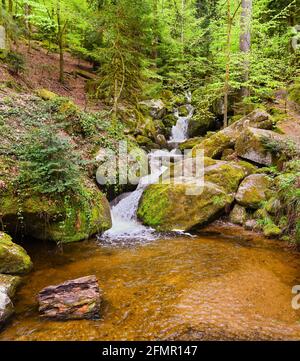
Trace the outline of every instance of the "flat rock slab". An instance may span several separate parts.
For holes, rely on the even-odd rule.
[[[39,310],[42,317],[53,318],[58,320],[93,319],[98,319],[100,315],[101,293],[96,276],[89,276],[81,278],[67,281],[59,285],[46,287],[38,294]]]

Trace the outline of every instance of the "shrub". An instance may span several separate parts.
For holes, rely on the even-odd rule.
[[[15,52],[9,52],[6,58],[6,62],[8,65],[9,71],[14,75],[18,75],[24,71],[25,69],[25,60],[23,56],[23,55],[20,54]]]
[[[79,173],[81,165],[80,158],[69,141],[56,133],[57,129],[52,126],[45,126],[40,129],[36,129],[23,139],[17,149],[17,154],[21,161],[19,179],[21,186],[32,191],[44,194],[60,194],[70,192],[76,192],[80,187],[80,178]]]

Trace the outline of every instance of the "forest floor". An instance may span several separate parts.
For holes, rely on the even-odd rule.
[[[80,60],[73,56],[69,53],[65,51],[65,80],[64,84],[59,82],[59,54],[52,52],[48,52],[48,50],[40,46],[38,42],[33,42],[30,53],[27,44],[19,42],[17,48],[15,45],[15,50],[22,54],[25,60],[25,71],[19,75],[14,75],[10,73],[7,65],[0,63],[0,85],[5,85],[14,87],[19,86],[23,89],[33,92],[37,89],[44,88],[54,92],[61,96],[70,98],[79,106],[83,108],[94,108],[95,104],[92,105],[86,94],[86,85],[88,80],[83,76],[79,74],[82,71],[92,78],[96,75],[92,73],[92,64],[86,61]]]
[[[286,95],[284,91],[279,91],[276,95],[276,102],[272,103],[272,107],[277,108],[277,109],[286,113],[286,119],[280,121],[279,125],[279,129],[284,132],[287,136],[298,144],[300,144],[300,111],[299,107],[293,102],[288,100]]]

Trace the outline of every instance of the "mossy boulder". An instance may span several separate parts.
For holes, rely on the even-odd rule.
[[[190,119],[188,127],[188,133],[189,137],[193,137],[202,136],[206,134],[209,130],[215,129],[216,123],[214,118],[209,116],[205,116],[197,113]]]
[[[171,169],[162,174],[161,181],[165,183],[171,178],[172,181],[177,183],[191,181],[195,181],[196,177],[203,177],[204,181],[216,184],[218,186],[228,193],[235,193],[237,190],[241,182],[247,175],[243,168],[239,165],[233,162],[218,161],[208,157],[204,157],[203,162],[203,169],[198,169],[196,174],[196,166],[200,168],[201,164],[197,162],[195,158],[188,158],[182,161],[177,162],[169,168]]]
[[[235,138],[234,139],[230,133],[231,132],[220,131],[207,138],[197,145],[192,149],[192,155],[193,157],[197,156],[197,152],[203,150],[206,157],[215,158],[221,156],[223,151],[228,148],[234,146]]]
[[[32,264],[30,258],[24,249],[20,246],[12,242],[12,240],[10,236],[2,232],[0,234],[0,273],[9,274],[23,274],[29,272],[32,267]]]
[[[207,138],[202,142],[194,147],[191,155],[196,156],[196,151],[200,149],[204,150],[206,156],[214,158],[222,157],[222,153],[225,149],[234,147],[235,143],[242,132],[249,127],[259,128],[264,129],[268,129],[272,127],[272,123],[271,116],[266,112],[258,109],[249,114],[240,120],[236,122],[228,127],[214,134]]]
[[[272,222],[270,222],[263,227],[263,231],[264,235],[268,238],[274,238],[278,237],[282,234],[282,230],[276,225]]]
[[[26,235],[42,240],[46,240],[66,243],[84,240],[95,234],[106,230],[111,227],[111,220],[109,204],[103,193],[99,191],[95,185],[90,184],[88,185],[83,182],[81,194],[75,194],[71,197],[54,196],[50,197],[43,195],[29,194],[17,195],[11,192],[6,192],[0,199],[0,213],[4,226],[8,229],[14,232],[21,227]]]
[[[203,137],[193,137],[195,138],[191,138],[184,142],[179,145],[179,149],[182,151],[188,150],[192,150],[195,146],[199,144],[203,141]]]
[[[269,177],[265,175],[261,174],[253,174],[244,179],[239,188],[235,198],[240,205],[248,208],[257,209],[261,206],[262,202],[267,201],[267,193],[272,183]]]
[[[145,191],[140,202],[138,210],[138,217],[144,224],[161,231],[165,231],[182,230],[187,231],[199,226],[203,225],[217,218],[233,201],[233,196],[227,194],[223,189],[212,183],[206,182],[201,192],[196,184],[160,184],[150,185]]]
[[[36,92],[39,97],[46,101],[54,100],[54,99],[59,97],[59,95],[53,92],[43,88],[42,89],[38,89]]]
[[[157,119],[162,119],[166,113],[166,106],[162,100],[160,99],[153,99],[149,100],[146,100],[139,103],[139,105],[142,110],[146,115],[150,115],[152,118]]]
[[[183,105],[178,108],[178,113],[180,117],[187,117],[189,114],[189,110],[187,106],[185,105]]]
[[[230,222],[231,222],[235,224],[242,225],[247,221],[247,212],[245,208],[237,204],[236,204],[233,209],[231,213],[230,214],[230,218],[229,216]]]
[[[246,176],[246,174],[242,167],[234,163],[220,161],[213,165],[209,166],[204,169],[205,181],[210,182],[216,184],[224,189],[228,193],[235,193],[238,189],[241,182]]]
[[[275,197],[271,197],[267,202],[264,207],[267,212],[272,215],[275,215],[280,212],[282,205],[279,199]]]
[[[242,133],[238,138],[236,144],[235,149],[238,156],[244,159],[263,165],[270,166],[277,163],[276,162],[280,156],[280,148],[283,152],[286,148],[286,143],[287,139],[283,136],[272,131],[264,130],[250,127],[245,130]],[[274,148],[272,152],[272,147]]]

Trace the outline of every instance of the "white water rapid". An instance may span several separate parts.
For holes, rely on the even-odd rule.
[[[140,179],[137,189],[127,195],[116,204],[112,206],[111,212],[112,216],[112,228],[104,233],[99,240],[103,240],[107,243],[112,243],[116,242],[119,244],[126,241],[127,245],[129,240],[147,240],[147,241],[156,239],[158,235],[156,234],[154,229],[142,225],[137,219],[136,213],[137,211],[140,199],[145,189],[148,185],[156,183],[159,179],[160,175],[168,168],[162,165],[162,158],[176,157],[176,149],[170,152],[162,150],[158,150],[149,154],[150,174]]]

